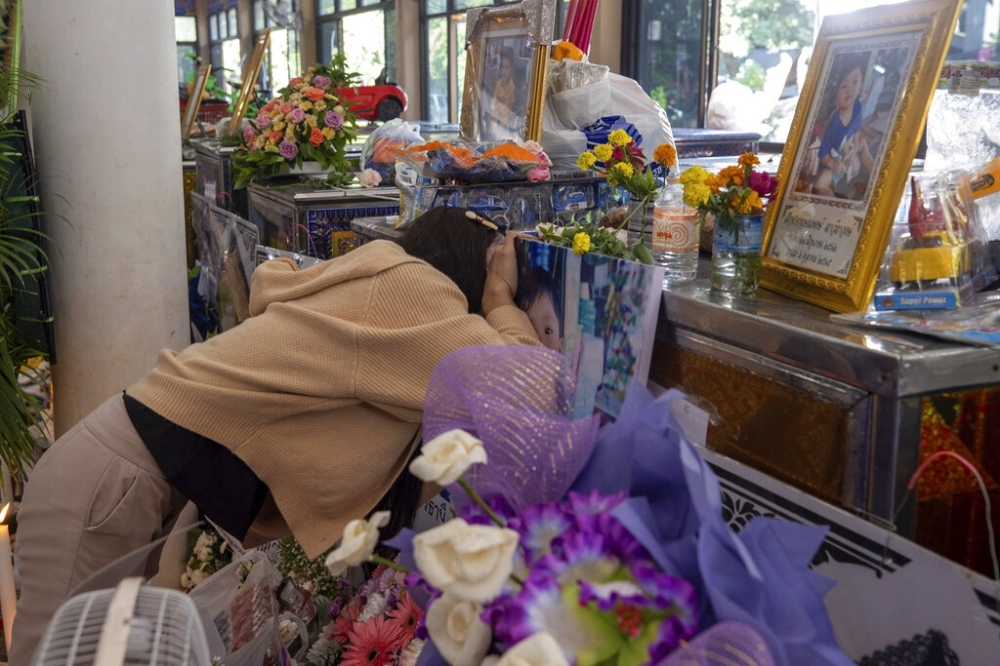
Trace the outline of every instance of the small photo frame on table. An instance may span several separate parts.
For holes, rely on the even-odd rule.
[[[189,93],[184,115],[182,119],[182,140],[187,141],[190,137],[194,126],[204,93],[211,69],[211,65],[204,65],[198,68],[194,79],[193,86],[190,93]]]
[[[267,28],[257,38],[253,52],[241,86],[240,92],[234,106],[228,129],[230,135],[235,134],[240,128],[241,123],[253,94],[254,87],[259,76],[264,58],[269,44],[271,28]]]
[[[546,76],[554,18],[555,0],[524,0],[514,5],[473,9],[467,13],[466,66],[460,122],[460,134],[463,139],[474,141],[540,140]]]
[[[959,14],[962,0],[916,0],[906,3],[874,7],[824,18],[779,166],[779,188],[767,214],[763,248],[762,286],[840,313],[864,310],[870,301],[935,88]]]

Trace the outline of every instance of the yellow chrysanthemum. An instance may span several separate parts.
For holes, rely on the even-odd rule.
[[[695,165],[686,169],[679,175],[679,182],[685,185],[694,184],[704,184],[709,175],[707,171],[702,166]]]
[[[286,123],[282,121],[272,122],[271,131],[282,131],[285,127]]]
[[[591,246],[591,238],[586,232],[577,232],[573,238],[573,252],[577,255],[582,255],[589,251]]]
[[[677,160],[677,153],[675,148],[672,144],[664,143],[657,146],[653,155],[655,161],[665,168],[675,165]]]
[[[632,143],[632,138],[625,130],[617,129],[611,132],[608,137],[609,143],[615,146],[624,147]]]
[[[598,161],[605,162],[611,159],[613,151],[611,144],[602,144],[595,147],[593,151]]]
[[[333,129],[328,127],[324,127],[321,131],[324,137],[328,140],[330,140],[334,138],[337,132]]]
[[[625,179],[631,178],[634,173],[634,169],[630,162],[619,162],[611,166],[611,171]]]
[[[740,155],[738,159],[738,163],[740,167],[744,167],[756,165],[760,164],[760,161],[756,154],[752,152],[747,152]]]
[[[596,163],[597,159],[594,153],[590,151],[584,151],[579,157],[577,161],[577,166],[582,170],[588,170]]]
[[[326,102],[323,101],[319,101],[315,103],[314,107],[316,111],[321,111],[326,110],[327,106]]]
[[[303,111],[308,111],[312,109],[313,105],[313,103],[307,100],[302,102],[299,106]]]
[[[689,207],[696,208],[708,202],[712,193],[710,188],[706,184],[695,182],[684,184],[683,193],[683,200]]]
[[[310,115],[306,117],[306,124],[310,127],[315,127],[317,124],[317,120],[316,116],[312,115]]]

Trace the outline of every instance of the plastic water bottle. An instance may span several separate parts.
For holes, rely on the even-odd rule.
[[[697,220],[697,211],[683,202],[683,186],[676,180],[669,180],[661,190],[654,204],[651,246],[654,262],[665,268],[665,281],[674,283],[692,280],[696,276],[698,262],[699,240]]]

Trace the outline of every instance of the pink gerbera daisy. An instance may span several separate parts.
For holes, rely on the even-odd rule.
[[[397,625],[401,627],[404,634],[403,641],[405,645],[412,637],[414,632],[423,613],[422,609],[414,602],[408,592],[404,591],[403,595],[399,600],[395,608],[389,613],[389,617],[396,622]]]
[[[384,616],[377,616],[366,622],[357,624],[348,633],[348,642],[340,663],[344,666],[391,666],[394,657],[400,646],[402,630],[396,623],[387,621]]]

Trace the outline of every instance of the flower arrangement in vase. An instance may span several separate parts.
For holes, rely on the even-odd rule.
[[[778,180],[769,173],[753,168],[761,163],[754,152],[746,152],[739,157],[736,165],[725,167],[714,175],[696,164],[680,173],[684,202],[698,211],[699,222],[703,224],[708,214],[714,217],[712,286],[723,291],[750,295],[756,292],[760,276],[764,209],[776,192]]]
[[[244,126],[242,140],[233,157],[234,189],[245,188],[253,178],[281,175],[291,168],[301,168],[305,161],[315,161],[321,169],[329,171],[327,179],[331,184],[344,185],[354,180],[354,164],[346,157],[346,146],[357,137],[356,118],[342,99],[337,96],[336,90],[354,85],[357,75],[347,71],[343,54],[337,54],[329,65],[313,65],[302,76],[292,79],[286,87],[278,91],[278,96],[261,107],[256,117]]]
[[[593,250],[602,253],[652,264],[652,254],[644,241],[646,226],[646,211],[657,196],[663,183],[663,178],[676,163],[676,151],[673,145],[668,143],[661,144],[654,150],[654,161],[647,165],[644,153],[629,133],[622,129],[615,129],[608,134],[608,141],[582,153],[577,160],[577,166],[583,170],[592,170],[604,175],[612,189],[626,191],[629,197],[628,210],[620,220],[613,216],[607,216],[603,224],[587,222],[574,224],[569,227],[556,230],[550,226],[544,232],[540,231],[540,240],[570,247],[578,254]],[[633,235],[636,240],[630,240],[630,223],[638,215],[641,220],[639,231]],[[611,231],[599,231],[608,224],[610,219]],[[664,175],[656,174],[658,164]]]

